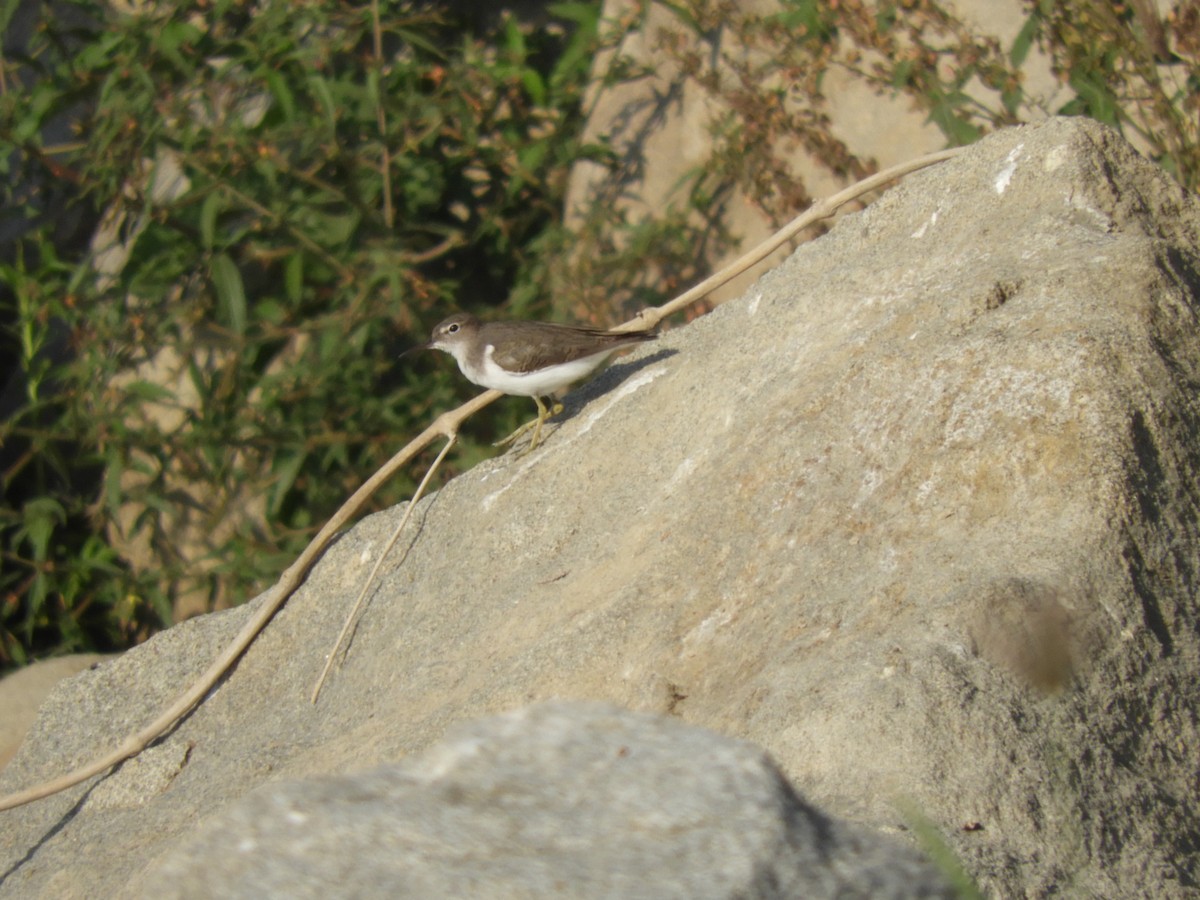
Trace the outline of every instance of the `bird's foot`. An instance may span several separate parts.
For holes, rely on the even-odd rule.
[[[546,418],[560,413],[564,408],[562,402],[555,402],[548,411],[538,398],[534,398],[539,408],[539,415],[534,419],[522,425],[509,435],[493,444],[496,447],[507,446],[514,443],[530,430],[534,429],[534,434],[528,447],[520,455],[526,455],[535,449],[540,440],[542,425]]]

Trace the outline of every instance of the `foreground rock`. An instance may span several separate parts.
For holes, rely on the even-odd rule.
[[[357,773],[427,750],[456,722],[547,698],[593,699],[679,718],[762,746],[801,796],[828,814],[901,837],[918,817],[927,818],[990,896],[1188,897],[1196,886],[1200,625],[1196,608],[1200,515],[1197,306],[1200,224],[1195,203],[1106,129],[1084,121],[1059,120],[994,136],[958,159],[912,178],[789,259],[741,299],[665,337],[568,398],[568,413],[534,455],[493,459],[449,483],[419,510],[420,531],[406,560],[388,563],[346,659],[315,708],[306,699],[328,648],[400,510],[369,517],[335,545],[222,686],[165,741],[108,779],[0,817],[0,896],[147,896],[154,867],[167,865],[222,821],[236,840],[237,801],[267,782]],[[0,787],[20,788],[108,749],[202,670],[248,615],[244,608],[185,623],[54,692]]]
[[[799,800],[770,761],[756,747],[658,717],[587,705],[558,703],[484,721],[463,729],[412,761],[357,776],[269,785],[214,817],[149,876],[147,894],[158,897],[464,897],[517,898],[573,896],[625,898],[949,897],[956,896],[914,852],[832,821]]]

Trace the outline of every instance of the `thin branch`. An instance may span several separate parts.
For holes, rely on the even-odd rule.
[[[390,173],[390,156],[387,144],[387,134],[386,119],[382,92],[377,81],[376,102],[376,115],[381,144],[381,166],[383,201],[383,213],[384,223],[389,229],[393,227],[394,221]],[[382,77],[383,61],[382,32],[378,0],[372,0],[371,6],[373,38],[373,53],[378,75]]]
[[[326,664],[315,684],[310,698],[313,705],[317,702],[323,685],[352,626],[357,620],[359,611],[384,561],[395,544],[425,491],[432,476],[456,441],[451,435],[427,471],[410,501],[403,517],[380,554],[379,558],[369,574],[341,631],[327,659]],[[407,552],[400,559],[397,565],[402,564],[407,556]]]
[[[312,540],[299,557],[282,575],[278,583],[267,593],[261,606],[216,660],[170,707],[144,728],[127,738],[113,751],[86,764],[63,776],[23,791],[0,797],[0,810],[10,809],[46,797],[80,783],[135,755],[171,728],[205,697],[236,661],[296,588],[329,542],[357,513],[383,482],[439,436],[454,438],[463,420],[503,396],[497,391],[488,391],[456,409],[438,416],[434,423],[400,451],[356,491]]]
[[[646,330],[655,327],[666,317],[682,310],[764,259],[812,224],[834,215],[840,207],[853,200],[907,174],[951,158],[965,151],[967,147],[957,147],[929,154],[889,168],[850,186],[829,198],[815,203],[765,241],[699,284],[663,306],[642,311],[630,321],[614,329],[620,331]]]

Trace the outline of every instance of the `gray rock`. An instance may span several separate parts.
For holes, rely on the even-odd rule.
[[[800,794],[827,814],[908,839],[915,812],[929,821],[985,892],[993,896],[1194,896],[1200,829],[1198,534],[1200,214],[1195,201],[1105,127],[1079,119],[999,132],[951,162],[914,176],[793,255],[741,299],[665,336],[567,397],[568,409],[533,455],[492,459],[454,479],[418,509],[410,553],[389,560],[343,664],[314,708],[306,698],[324,657],[401,509],[370,516],[341,538],[217,690],[142,765],[121,768],[101,799],[90,785],[0,816],[0,897],[144,896],[148,871],[197,839],[197,825],[268,782],[358,773],[429,749],[453,723],[555,697],[599,701],[674,717],[763,747]],[[0,791],[24,787],[109,749],[203,669],[249,614],[246,607],[185,623],[52,692],[25,744],[0,777]]]
[[[622,898],[949,897],[956,896],[918,854],[871,834],[832,821],[797,798],[771,761],[756,747],[661,717],[596,705],[557,702],[473,723],[411,761],[355,776],[267,785],[206,822],[189,842],[168,856],[147,878],[145,896],[161,898],[210,897],[601,897]]]
[[[53,686],[61,680],[109,657],[101,654],[75,654],[41,660],[16,671],[0,680],[0,768],[4,767],[14,755],[36,717],[38,708]]]

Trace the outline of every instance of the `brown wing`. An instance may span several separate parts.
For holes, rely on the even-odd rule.
[[[498,364],[512,371],[528,371],[589,356],[603,352],[612,352],[622,347],[656,338],[653,332],[612,332],[594,328],[535,322],[521,322],[519,339],[508,340],[507,323],[499,322],[492,325],[492,334],[496,347],[494,358]]]

